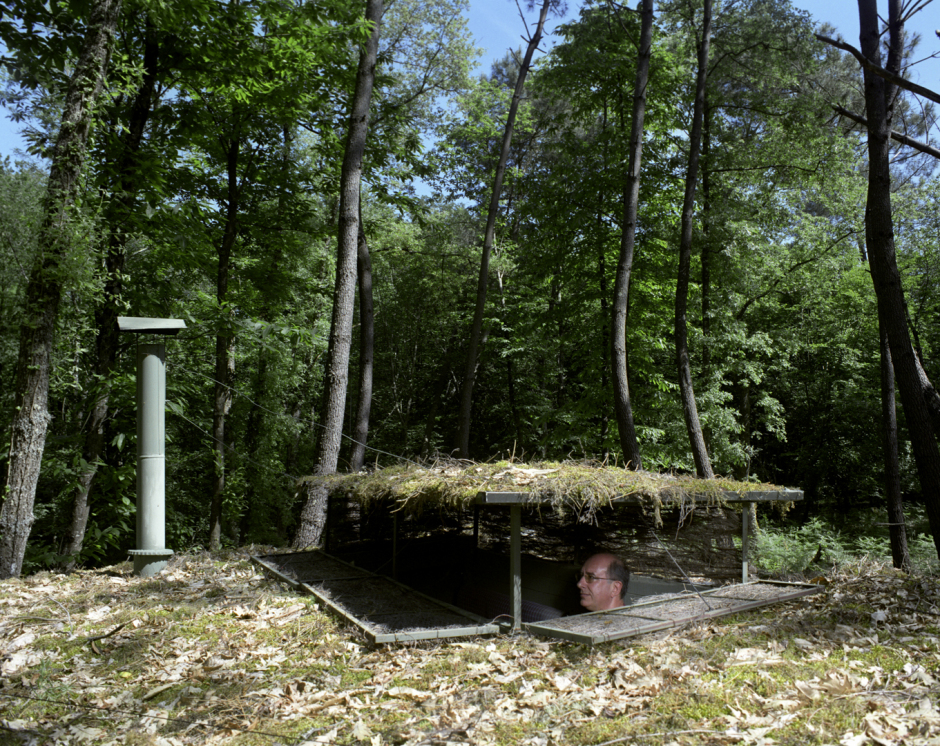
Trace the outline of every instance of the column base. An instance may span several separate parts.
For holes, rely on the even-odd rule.
[[[170,557],[173,555],[173,550],[165,549],[143,549],[129,550],[129,554],[133,557],[134,563],[134,574],[141,577],[150,577],[162,571],[166,566]]]

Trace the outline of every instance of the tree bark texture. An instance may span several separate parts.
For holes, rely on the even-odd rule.
[[[626,468],[636,470],[643,468],[633,415],[629,387],[628,360],[626,337],[628,323],[629,293],[634,256],[646,101],[651,53],[653,21],[653,0],[643,0],[641,7],[641,30],[633,101],[628,168],[623,195],[623,215],[620,252],[616,270],[611,325],[611,361],[614,404],[620,442]]]
[[[299,551],[309,547],[316,547],[320,546],[326,526],[328,502],[328,491],[321,485],[309,481],[301,484],[298,493],[304,497],[304,506],[301,513],[300,526],[294,538],[293,547]]]
[[[121,150],[117,166],[118,180],[117,197],[109,204],[103,221],[109,231],[107,252],[105,258],[105,277],[102,300],[95,310],[96,334],[96,375],[94,400],[90,411],[82,449],[82,467],[72,505],[72,517],[64,553],[67,558],[63,568],[70,571],[75,568],[82,550],[89,517],[91,491],[104,447],[105,425],[108,416],[112,377],[119,346],[119,332],[117,326],[120,299],[122,294],[127,242],[132,229],[130,223],[140,181],[136,168],[140,147],[152,107],[156,84],[159,46],[153,26],[148,20],[144,54],[144,77],[130,107],[127,127],[120,138]]]
[[[896,381],[906,419],[925,504],[935,545],[940,556],[940,455],[928,405],[930,394],[933,390],[915,354],[907,323],[902,283],[897,263],[892,219],[889,143],[896,87],[866,69],[864,74],[866,109],[868,125],[869,179],[866,208],[869,262],[881,316],[887,334]],[[860,40],[862,53],[878,66],[881,60],[879,24],[876,0],[859,0]],[[900,71],[903,26],[900,20],[901,0],[889,0],[889,52],[886,70]]]
[[[701,324],[703,340],[702,355],[702,373],[707,378],[711,365],[711,214],[711,178],[710,161],[711,139],[711,112],[706,94],[703,116],[702,169],[702,229],[701,266],[701,302],[702,320]]]
[[[372,397],[374,352],[374,308],[373,304],[371,259],[368,244],[362,224],[360,208],[360,215],[358,237],[357,271],[359,295],[360,334],[359,379],[357,405],[352,452],[350,458],[350,471],[355,472],[360,470],[363,466],[368,435]]]
[[[543,0],[536,28],[529,42],[518,75],[504,130],[500,156],[497,164],[488,212],[481,257],[476,303],[468,348],[467,364],[462,387],[457,440],[457,449],[461,458],[468,458],[471,422],[472,398],[483,335],[483,318],[486,302],[490,256],[495,238],[495,226],[499,211],[499,200],[512,140],[515,119],[524,90],[524,86],[534,53],[541,38],[552,0]]]
[[[214,470],[209,523],[209,548],[217,551],[221,546],[223,500],[225,484],[225,432],[226,420],[232,405],[232,386],[234,382],[234,337],[226,319],[216,338],[213,404],[213,438]],[[240,149],[240,138],[236,129],[228,146],[227,163],[227,209],[225,230],[218,249],[217,296],[220,312],[227,318],[231,313],[226,307],[227,291],[233,251],[237,237],[239,204],[239,189],[237,172]]]
[[[67,281],[62,265],[70,249],[72,234],[70,215],[78,190],[94,108],[108,70],[111,44],[120,11],[121,0],[98,0],[92,7],[83,47],[66,90],[61,125],[54,150],[44,204],[44,215],[39,238],[40,254],[32,270],[26,293],[24,322],[21,329],[16,378],[15,412],[12,424],[7,475],[0,514],[0,579],[19,576],[33,520],[33,506],[50,415],[48,411],[48,391],[55,324],[63,288]]]
[[[381,21],[384,10],[383,0],[366,0],[365,19],[373,24],[371,35],[360,55],[341,176],[337,263],[323,404],[323,430],[319,439],[316,472],[320,476],[335,473],[338,462],[348,381],[348,373],[357,269],[357,251],[359,228],[359,207],[361,176],[378,51]],[[319,545],[326,507],[326,487],[316,486],[307,490],[307,500],[301,516],[301,524],[294,542],[295,546]],[[323,522],[318,521],[322,512]]]
[[[883,446],[883,454],[885,469],[885,491],[889,529],[890,542],[894,567],[907,572],[911,572],[911,563],[907,538],[901,491],[894,373],[886,330],[879,313],[881,389]]]
[[[678,275],[675,308],[675,341],[680,390],[685,420],[697,474],[701,478],[714,478],[697,410],[692,380],[688,346],[687,318],[688,292],[690,277],[694,204],[704,115],[705,94],[711,27],[712,0],[705,0],[702,29],[698,55],[698,70],[691,131],[689,141],[689,159],[681,223]]]

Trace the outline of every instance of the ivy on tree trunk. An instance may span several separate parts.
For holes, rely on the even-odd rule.
[[[113,371],[116,363],[119,344],[117,321],[119,315],[131,214],[141,183],[136,166],[145,128],[150,116],[156,87],[159,46],[153,24],[147,20],[144,54],[144,77],[130,107],[127,128],[120,139],[121,149],[117,170],[119,177],[118,197],[107,206],[104,222],[108,230],[108,247],[105,259],[105,275],[102,299],[95,311],[96,330],[96,376],[94,400],[88,418],[82,451],[83,469],[79,475],[72,508],[72,517],[64,553],[66,557],[64,570],[74,569],[82,551],[89,517],[89,499],[104,446],[105,425],[108,415]]]
[[[15,411],[12,427],[7,475],[0,512],[0,578],[19,577],[33,520],[33,506],[49,421],[48,394],[54,333],[60,300],[67,281],[64,265],[72,245],[73,229],[71,214],[78,191],[95,104],[102,89],[109,65],[111,44],[121,7],[121,0],[97,0],[91,8],[85,39],[66,91],[61,124],[52,159],[44,205],[44,215],[39,238],[40,254],[32,270],[26,294],[25,320],[21,328],[16,378]]]

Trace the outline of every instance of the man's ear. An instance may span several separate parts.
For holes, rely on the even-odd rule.
[[[623,595],[623,589],[624,587],[622,581],[615,581],[611,583],[611,587],[615,592],[614,597],[622,599]]]

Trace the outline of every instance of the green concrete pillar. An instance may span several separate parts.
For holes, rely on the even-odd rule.
[[[136,513],[137,549],[130,552],[134,559],[134,573],[142,577],[149,577],[163,570],[173,552],[165,547],[165,412],[166,390],[165,346],[162,342],[137,345],[137,457],[137,508]]]

